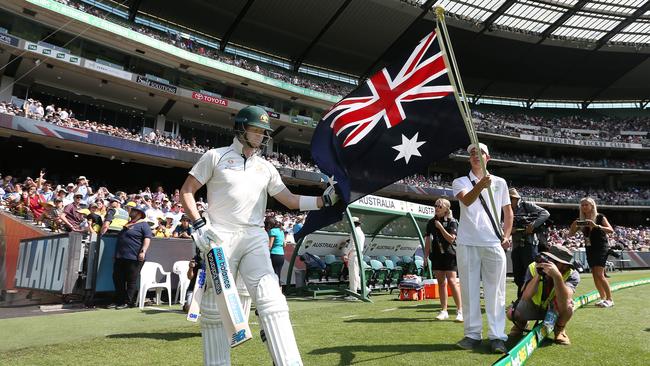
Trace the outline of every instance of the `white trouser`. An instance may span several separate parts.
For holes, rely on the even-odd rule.
[[[348,266],[349,290],[353,292],[357,292],[357,290],[361,289],[361,284],[359,266],[356,250],[352,250],[347,254],[348,260]]]
[[[218,228],[219,243],[224,249],[231,271],[236,277],[239,289],[242,281],[256,305],[260,318],[260,324],[267,337],[269,351],[276,366],[293,365],[302,365],[288,314],[288,306],[279,286],[278,281],[271,264],[267,233],[261,228],[254,227],[235,231],[229,231]],[[204,365],[230,365],[230,343],[224,332],[216,303],[216,296],[212,288],[207,288],[201,303],[201,326],[204,348]]]
[[[506,258],[504,250],[499,246],[472,246],[459,243],[457,247],[457,261],[461,290],[464,325],[464,336],[478,340],[482,339],[482,318],[480,306],[480,284],[483,280],[485,307],[488,324],[488,336],[490,340],[496,339],[507,340],[505,329],[506,318],[505,313],[505,300]]]

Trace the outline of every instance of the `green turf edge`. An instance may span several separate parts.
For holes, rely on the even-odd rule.
[[[547,336],[546,328],[542,324],[538,324],[518,343],[514,346],[502,357],[495,362],[492,366],[521,366],[525,364],[526,360],[530,358],[539,345]],[[586,294],[575,297],[573,300],[576,305],[575,310],[580,308],[598,299],[600,294],[595,290]],[[648,284],[650,284],[650,278],[641,279],[616,283],[611,285],[611,292],[627,288]]]

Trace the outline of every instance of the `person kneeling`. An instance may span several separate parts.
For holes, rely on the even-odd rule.
[[[510,307],[507,312],[508,318],[513,321],[514,325],[510,333],[510,337],[517,337],[522,335],[529,320],[544,320],[548,310],[557,313],[557,318],[554,329],[556,343],[569,346],[570,340],[566,333],[565,328],[573,313],[574,306],[572,297],[580,280],[579,274],[573,267],[571,263],[573,255],[570,249],[560,246],[552,246],[549,251],[540,253],[528,267],[521,298]]]

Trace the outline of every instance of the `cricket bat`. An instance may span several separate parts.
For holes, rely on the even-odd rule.
[[[200,268],[197,273],[197,277],[194,285],[192,298],[187,316],[187,320],[193,322],[197,322],[200,315],[200,307],[203,294],[205,289],[206,279],[206,273],[204,268]]]
[[[217,304],[226,333],[230,340],[230,346],[234,347],[252,338],[252,334],[246,318],[245,318],[238,292],[233,276],[228,265],[227,259],[222,247],[214,247],[206,255],[206,262],[207,278],[213,284],[213,289],[216,293]]]

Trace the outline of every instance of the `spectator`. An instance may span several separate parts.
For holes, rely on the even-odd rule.
[[[29,209],[32,215],[34,220],[37,224],[41,224],[41,217],[45,211],[46,200],[43,195],[38,193],[37,190],[36,185],[32,184],[33,185],[28,186],[28,200],[25,204]]]
[[[82,209],[81,203],[83,196],[81,193],[75,193],[73,197],[73,202],[65,206],[64,211],[65,219],[64,221],[68,230],[71,231],[81,231],[82,224],[84,221],[84,216],[77,211]]]
[[[88,206],[89,214],[85,217],[88,221],[88,225],[89,233],[99,234],[102,228],[103,224],[102,217],[98,214],[99,210],[99,207],[97,203],[92,203]]]
[[[157,222],[158,218],[160,217],[164,217],[164,213],[161,209],[161,202],[162,201],[149,198],[146,198],[145,201],[146,204],[150,204],[151,207],[146,211],[146,217],[147,221],[154,223]]]
[[[181,219],[180,224],[174,229],[173,233],[173,237],[176,238],[185,238],[190,239],[193,231],[192,227],[190,224],[190,220],[188,216],[183,216]]]
[[[284,262],[284,253],[285,239],[284,230],[281,229],[281,224],[272,218],[268,218],[266,223],[269,240],[268,246],[270,250],[271,264],[276,275],[279,280],[279,284],[281,285],[281,273]]]

